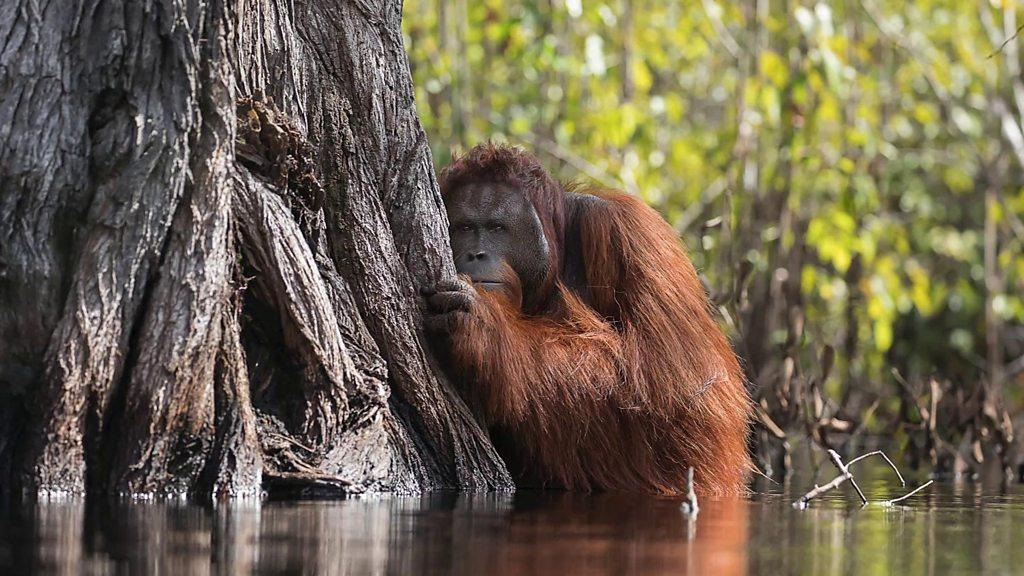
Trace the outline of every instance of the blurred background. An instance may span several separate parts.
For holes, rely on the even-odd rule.
[[[488,140],[516,143],[536,153],[554,175],[638,194],[675,226],[707,284],[747,371],[759,415],[753,447],[763,470],[773,475],[787,469],[790,453],[804,444],[843,448],[883,439],[899,448],[903,461],[953,475],[993,469],[1021,475],[1018,432],[1024,427],[1024,89],[1020,51],[1024,9],[1014,0],[849,0],[845,1],[583,0],[405,0],[404,27],[419,111],[439,168],[459,151]]]

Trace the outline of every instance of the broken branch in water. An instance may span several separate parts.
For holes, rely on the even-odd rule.
[[[864,506],[870,503],[856,482],[853,475],[849,470],[850,465],[870,456],[880,455],[895,472],[900,481],[902,486],[906,486],[905,480],[893,462],[881,451],[874,451],[855,458],[845,464],[839,454],[830,448],[827,453],[842,474],[823,486],[816,485],[813,489],[794,502],[793,506],[798,509],[805,509],[810,500],[834,489],[848,481],[853,485]],[[908,493],[898,498],[881,502],[882,506],[890,506],[908,498],[932,484],[933,481],[929,481]]]
[[[863,503],[868,502],[862,491],[856,483],[851,472],[849,472],[848,467],[834,450],[829,449],[828,452],[833,462],[842,474],[823,486],[814,485],[816,487],[793,503],[794,508],[805,509],[810,500],[835,488],[848,481],[854,486]]]

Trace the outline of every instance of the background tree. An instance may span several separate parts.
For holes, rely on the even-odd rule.
[[[0,7],[0,308],[0,457],[5,488],[16,480],[36,494],[82,492],[255,494],[262,485],[309,490],[412,490],[439,487],[508,487],[510,478],[488,440],[425,351],[418,325],[415,289],[454,275],[430,152],[417,117],[401,34],[399,1],[74,1],[53,3],[9,2]]]

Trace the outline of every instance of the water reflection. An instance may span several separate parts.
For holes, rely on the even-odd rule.
[[[697,523],[690,527],[676,500],[612,494],[594,495],[528,492],[494,495],[440,493],[418,498],[388,498],[333,501],[272,502],[211,509],[182,503],[52,503],[0,505],[0,573],[239,573],[411,574],[426,573],[483,574],[857,574],[1016,573],[1024,560],[1018,541],[1024,530],[1024,494],[1019,486],[989,491],[973,484],[946,484],[899,508],[856,507],[856,499],[837,492],[800,512],[788,506],[805,485],[790,491],[778,487],[749,499],[704,501]],[[867,479],[865,490],[878,499],[894,496],[903,490],[884,481]]]

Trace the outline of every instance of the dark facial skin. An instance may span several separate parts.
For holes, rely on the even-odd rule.
[[[516,188],[500,183],[470,183],[450,193],[445,201],[449,224],[450,241],[457,271],[471,277],[475,286],[487,290],[500,289],[502,285],[503,264],[507,263],[519,277],[524,293],[528,294],[542,283],[547,274],[549,265],[549,247],[537,214],[528,198]]]

